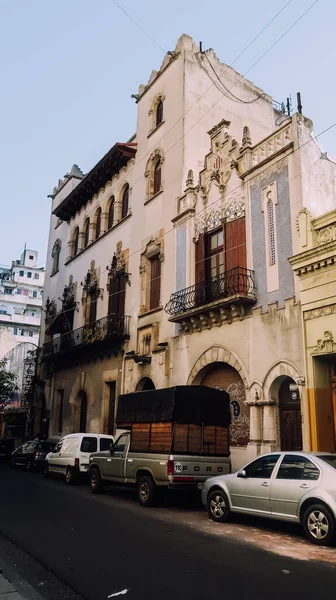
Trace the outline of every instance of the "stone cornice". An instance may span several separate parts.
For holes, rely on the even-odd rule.
[[[309,250],[293,256],[288,259],[294,270],[297,275],[301,275],[313,271],[329,266],[335,263],[336,255],[336,241],[332,241],[309,249]]]

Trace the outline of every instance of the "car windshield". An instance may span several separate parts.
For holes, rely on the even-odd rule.
[[[335,469],[336,469],[336,454],[331,454],[327,455],[320,455],[317,457],[331,466]]]

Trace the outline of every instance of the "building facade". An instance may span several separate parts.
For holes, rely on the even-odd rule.
[[[300,295],[301,299],[303,345],[305,352],[305,371],[310,423],[311,446],[313,450],[332,452],[336,452],[336,209],[314,217],[310,211],[304,209],[299,213],[297,223],[297,234],[301,249],[290,261],[300,283]],[[331,168],[336,168],[336,161],[326,157],[324,160],[328,160]]]
[[[334,201],[322,193],[312,169],[322,177],[325,166],[313,136],[312,123],[299,113],[289,117],[275,107],[270,97],[231,68],[221,64],[212,50],[201,52],[191,38],[183,34],[174,51],[167,54],[159,71],[153,71],[147,84],[140,86],[137,95],[137,132],[127,143],[117,143],[85,177],[77,166],[54,188],[45,287],[46,319],[42,327],[38,395],[50,411],[51,435],[81,430],[113,432],[118,393],[183,384],[202,384],[227,389],[231,396],[232,415],[231,444],[234,468],[260,452],[280,448],[297,449],[310,447],[308,399],[303,382],[304,366],[299,282],[287,260],[298,251],[297,214],[304,208],[325,207]]]
[[[11,268],[1,268],[0,273],[0,359],[19,344],[28,343],[38,346],[42,310],[44,277],[44,269],[38,266],[38,252],[25,248],[19,260],[13,261]]]

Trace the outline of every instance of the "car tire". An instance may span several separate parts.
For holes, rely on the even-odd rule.
[[[45,462],[43,468],[43,474],[44,478],[48,478],[50,475],[49,467],[48,462]]]
[[[144,475],[140,476],[137,482],[137,494],[138,500],[141,505],[145,507],[149,507],[153,505],[155,500],[157,491],[155,483],[150,475]]]
[[[227,497],[223,490],[219,489],[215,489],[208,494],[207,505],[208,513],[211,519],[218,522],[224,522],[228,521],[230,514],[229,502]]]
[[[89,474],[90,488],[92,493],[95,494],[101,494],[104,490],[104,483],[101,477],[101,475],[99,469],[95,467],[91,469]]]
[[[33,462],[30,460],[28,460],[26,464],[25,469],[28,472],[32,472],[33,470]]]
[[[77,478],[77,474],[74,469],[73,467],[69,466],[66,468],[65,479],[67,485],[72,485],[76,483]]]
[[[333,542],[335,535],[335,519],[330,509],[323,504],[316,503],[309,506],[304,513],[302,522],[306,537],[314,544],[328,546]]]

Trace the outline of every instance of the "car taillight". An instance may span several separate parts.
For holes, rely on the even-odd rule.
[[[170,476],[174,475],[174,461],[172,460],[168,460],[167,465],[167,475]]]
[[[79,458],[75,458],[75,467],[78,468],[79,468]]]
[[[35,458],[38,458],[40,454],[38,453],[40,452],[35,452]]]

